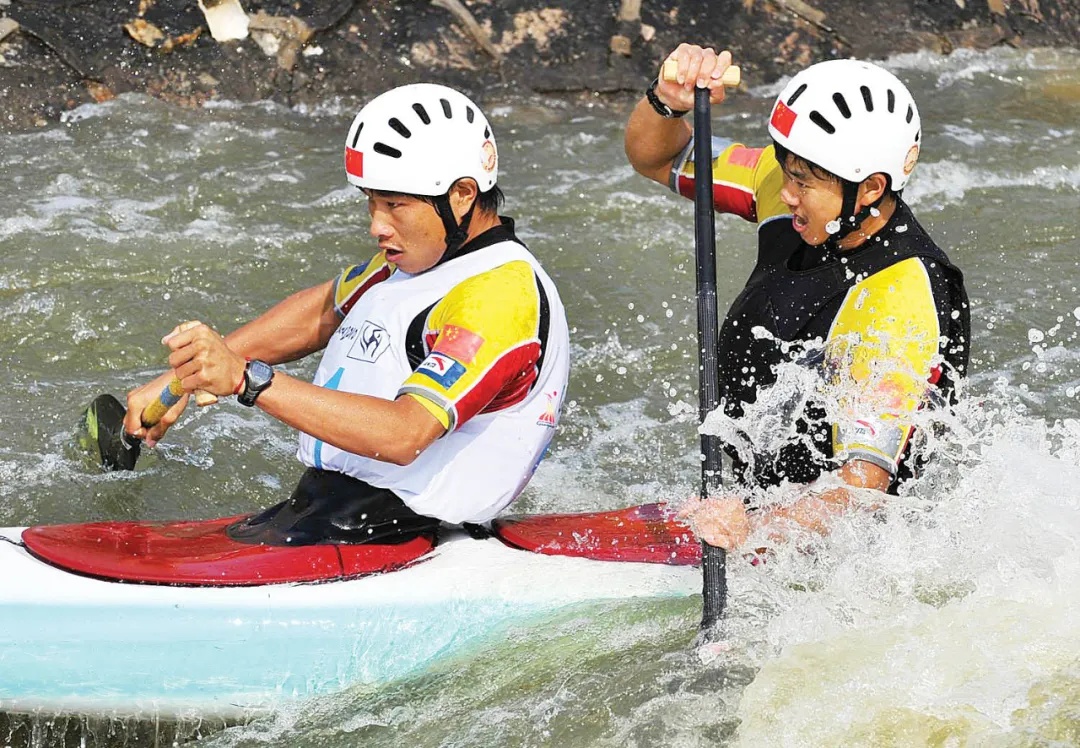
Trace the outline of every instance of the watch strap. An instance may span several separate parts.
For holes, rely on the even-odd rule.
[[[253,406],[261,393],[270,386],[274,377],[273,367],[265,362],[257,360],[249,360],[245,367],[243,391],[237,397],[237,401],[241,404],[249,407]],[[256,377],[253,373],[253,368],[264,368],[269,371],[269,376],[263,377]]]
[[[669,119],[681,118],[687,114],[689,110],[675,110],[660,100],[656,92],[656,88],[659,82],[658,78],[655,78],[645,91],[646,98],[656,113],[662,117]]]

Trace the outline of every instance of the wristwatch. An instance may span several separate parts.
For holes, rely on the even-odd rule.
[[[237,401],[241,404],[250,407],[254,405],[260,393],[270,386],[275,373],[273,367],[261,360],[250,360],[246,366],[244,376],[245,388],[237,397]]]
[[[656,93],[656,88],[659,82],[658,78],[655,78],[646,90],[645,94],[648,101],[656,113],[665,118],[669,119],[680,118],[687,114],[689,110],[675,110],[670,107],[661,101]]]

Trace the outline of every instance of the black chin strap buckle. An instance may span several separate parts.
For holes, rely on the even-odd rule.
[[[884,198],[884,194],[872,204],[862,207],[856,214],[855,210],[858,194],[858,183],[843,181],[843,202],[840,216],[827,223],[826,230],[830,235],[829,242],[836,244],[856,230],[865,220],[873,214]]]
[[[449,192],[435,198],[435,209],[443,224],[446,234],[447,248],[440,262],[444,262],[454,257],[464,244],[468,236],[468,230],[476,204],[475,199],[458,225],[448,198]]]

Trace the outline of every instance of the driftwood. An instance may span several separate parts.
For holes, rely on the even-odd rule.
[[[834,28],[825,24],[826,14],[803,0],[775,0],[779,6],[834,37],[839,41],[849,47],[852,46]]]
[[[472,14],[459,0],[431,0],[431,4],[451,12],[464,27],[480,48],[497,62],[501,61],[502,55],[492,42],[485,30],[481,27]]]

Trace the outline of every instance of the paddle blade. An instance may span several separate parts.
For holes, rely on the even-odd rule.
[[[140,451],[140,441],[130,437],[125,438],[123,423],[126,410],[114,396],[105,393],[94,399],[85,411],[79,430],[78,439],[81,446],[94,461],[107,471],[118,470],[133,470]]]

